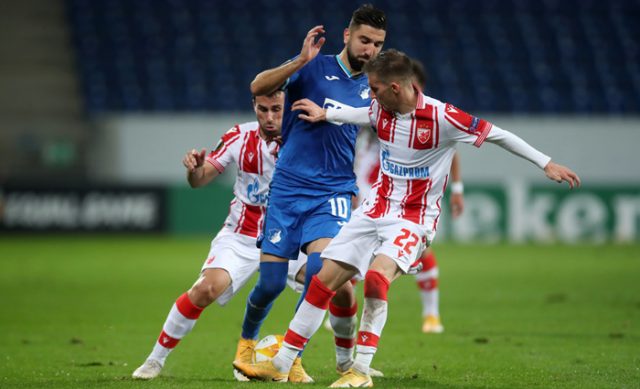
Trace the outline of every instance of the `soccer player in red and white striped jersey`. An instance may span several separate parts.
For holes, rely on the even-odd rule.
[[[323,267],[313,279],[304,300],[290,324],[281,349],[272,360],[255,364],[233,364],[249,377],[285,382],[296,355],[321,325],[330,300],[338,287],[357,275],[365,275],[364,288],[365,299],[353,367],[330,387],[366,387],[374,385],[368,372],[387,318],[387,294],[391,282],[407,271],[434,239],[441,210],[441,199],[449,178],[450,164],[458,142],[481,146],[485,140],[498,145],[514,154],[530,161],[543,170],[548,178],[558,182],[567,181],[571,188],[580,185],[579,177],[567,167],[557,164],[514,134],[468,114],[451,105],[426,96],[413,85],[412,59],[395,49],[380,53],[365,66],[371,90],[375,96],[369,109],[342,108],[331,113],[306,103],[294,104],[292,108],[307,111],[300,116],[310,121],[329,120],[362,124],[369,123],[377,132],[381,147],[380,154],[381,172],[371,194],[322,253]]]
[[[422,303],[422,333],[440,333],[444,331],[440,316],[439,305],[439,271],[435,254],[431,248],[426,248],[418,261],[414,265],[416,282]],[[379,152],[379,144],[373,133],[368,131],[362,131],[356,145],[356,157],[354,165],[359,192],[357,204],[361,203],[368,197],[372,186],[378,179],[380,167]],[[463,186],[461,179],[459,158],[456,152],[452,160],[451,169],[452,184],[448,185],[450,189],[449,206],[453,219],[457,217],[462,213],[464,207]],[[424,83],[420,82],[416,84],[417,88]]]
[[[191,187],[198,188],[211,182],[231,164],[235,163],[238,167],[234,188],[234,198],[231,202],[229,213],[221,229],[212,241],[209,253],[202,267],[200,276],[193,286],[178,298],[170,311],[152,351],[143,365],[134,371],[133,379],[153,379],[160,373],[167,357],[184,336],[191,331],[204,308],[215,301],[222,305],[226,304],[244,285],[258,269],[260,252],[256,245],[256,240],[262,228],[269,188],[276,161],[284,104],[284,92],[277,91],[269,95],[255,97],[254,105],[257,121],[237,125],[225,133],[213,151],[206,155],[206,150],[192,150],[185,155],[183,163],[187,171],[187,179]],[[237,353],[252,353],[252,347],[245,347]]]

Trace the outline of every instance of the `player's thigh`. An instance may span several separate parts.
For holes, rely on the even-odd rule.
[[[339,232],[322,253],[322,257],[345,263],[357,269],[358,275],[362,277],[368,268],[371,260],[372,254],[379,244],[375,220],[359,213],[357,213]]]
[[[230,278],[230,283],[215,300],[220,304],[224,304],[239,291],[259,268],[259,262],[260,252],[255,246],[255,239],[243,235],[232,233],[226,233],[222,235],[220,233],[213,242],[207,259],[203,265],[202,270],[203,274],[207,269],[220,269],[226,272]]]
[[[301,245],[302,225],[301,219],[304,215],[306,199],[288,195],[275,191],[270,194],[262,235],[258,239],[258,244],[264,254],[287,260],[296,258]]]
[[[389,257],[383,254],[377,254],[370,266],[369,271],[374,271],[379,273],[383,275],[389,282],[393,282],[396,278],[403,274],[403,272],[396,262],[396,261]]]
[[[336,236],[340,230],[349,220],[351,216],[351,193],[341,193],[325,196],[317,200],[316,204],[306,215],[303,224],[301,241],[307,253],[321,251],[328,242],[326,239],[330,239]],[[322,244],[311,246],[317,242]]]
[[[419,259],[426,246],[426,239],[427,231],[425,227],[403,219],[397,219],[380,220],[379,231],[381,242],[380,246],[374,251],[375,256],[383,255],[394,261],[405,274],[413,262]]]

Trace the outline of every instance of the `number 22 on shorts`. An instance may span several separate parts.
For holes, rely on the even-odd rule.
[[[411,255],[411,249],[416,246],[420,239],[417,234],[413,233],[409,230],[405,228],[400,229],[401,234],[397,236],[393,244],[403,249],[407,254]]]

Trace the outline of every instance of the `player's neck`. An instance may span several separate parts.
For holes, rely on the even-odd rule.
[[[339,62],[340,60],[340,65],[347,70],[348,76],[353,77],[362,73],[362,69],[359,71],[355,71],[351,66],[349,61],[347,52],[347,48],[345,47],[338,56]]]
[[[416,89],[412,87],[411,89],[403,89],[401,93],[405,94],[401,97],[401,102],[398,108],[398,113],[402,114],[406,114],[411,112],[415,110],[417,105],[418,99],[418,93],[420,93]]]

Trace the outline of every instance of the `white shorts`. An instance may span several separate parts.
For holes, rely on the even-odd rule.
[[[260,250],[256,246],[256,238],[236,233],[226,228],[222,228],[212,241],[209,253],[205,262],[202,267],[201,272],[206,269],[219,268],[227,271],[231,279],[231,284],[216,300],[218,304],[222,306],[229,302],[232,297],[240,290],[259,268],[260,258]]]
[[[322,257],[346,263],[356,268],[360,277],[364,277],[371,262],[375,256],[382,254],[392,259],[405,274],[413,262],[419,259],[428,242],[432,240],[433,232],[429,228],[395,216],[373,219],[363,214],[361,207],[352,214],[351,219],[332,240],[322,253]]]
[[[231,279],[231,285],[220,295],[216,301],[219,305],[223,306],[228,303],[231,299],[247,282],[259,269],[260,259],[260,250],[256,246],[256,239],[248,236],[236,233],[223,227],[212,241],[209,253],[206,260],[201,269],[201,272],[207,269],[219,268],[227,271]],[[300,253],[299,259],[295,261],[289,261],[289,267],[287,281],[287,285],[297,293],[301,293],[304,288],[304,283],[300,283],[294,280],[296,275],[307,260],[306,254]]]

